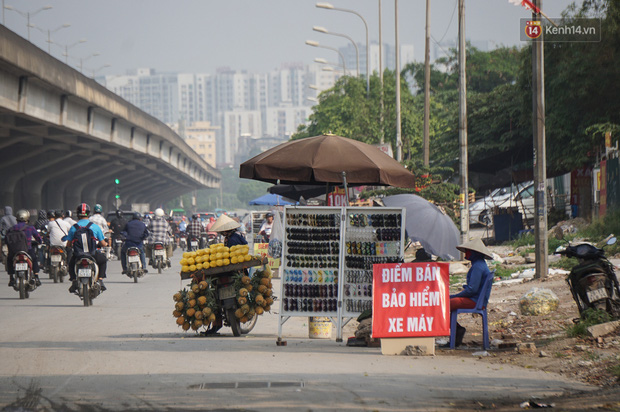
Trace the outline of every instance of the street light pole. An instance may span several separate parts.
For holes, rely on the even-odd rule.
[[[363,22],[365,27],[366,39],[366,67],[367,89],[367,97],[369,97],[370,82],[369,77],[369,37],[368,26],[366,21],[362,15],[357,12],[353,10],[339,8],[335,7],[329,3],[316,3],[316,8],[321,8],[351,13],[357,15]]]
[[[378,10],[379,42],[379,69],[380,89],[379,93],[380,97],[380,143],[383,144],[384,142],[384,132],[383,127],[384,113],[383,88],[383,75],[382,60],[383,56],[382,51],[382,17],[381,15],[382,11],[382,7],[381,0],[378,0],[379,12]]]
[[[16,12],[24,17],[26,17],[27,21],[27,38],[30,43],[30,27],[31,29],[30,19],[31,15],[33,17],[40,12],[46,10],[52,9],[52,6],[45,6],[36,10],[37,11],[31,12],[24,12],[13,7],[14,6],[7,5],[9,6],[4,6],[4,1],[3,4],[3,21],[4,19],[4,9],[11,10]]]
[[[356,52],[356,56],[357,76],[361,75],[360,74],[359,61],[359,50],[357,45],[354,40],[350,37],[344,34],[336,33],[329,31],[325,28],[320,26],[315,26],[314,25],[313,30],[322,33],[332,35],[345,38],[352,42]]]
[[[347,70],[346,68],[346,64],[344,56],[338,49],[322,45],[318,42],[310,40],[307,40],[305,43],[310,46],[315,47],[322,48],[334,51],[338,53],[342,61],[345,75],[346,75]]]
[[[83,63],[93,57],[99,56],[101,54],[97,52],[96,52],[84,58],[80,58],[80,63],[79,68],[81,73],[83,73]]]
[[[68,59],[69,57],[68,50],[73,47],[79,44],[86,42],[86,39],[81,39],[79,41],[69,45],[65,45],[65,51],[64,55],[66,59],[65,63],[68,65]]]

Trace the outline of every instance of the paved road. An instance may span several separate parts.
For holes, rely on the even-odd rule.
[[[466,399],[486,400],[509,397],[522,401],[536,395],[558,394],[568,390],[583,390],[589,387],[553,374],[479,362],[470,355],[462,358],[438,355],[434,357],[382,356],[379,348],[350,348],[333,340],[308,340],[307,318],[291,318],[282,329],[289,346],[276,347],[277,314],[261,316],[254,332],[238,339],[225,327],[221,336],[206,338],[181,331],[174,322],[172,296],[182,285],[178,275],[180,254],[177,250],[173,268],[160,275],[150,273],[137,284],[120,274],[120,262],[112,261],[109,265],[108,291],[96,299],[93,307],[85,308],[77,296],[68,293],[68,284],[54,284],[43,275],[43,285],[26,300],[19,300],[16,292],[6,286],[7,273],[0,269],[0,279],[4,284],[0,289],[0,410],[62,410],[85,411],[126,410],[341,410],[359,411],[450,410],[454,401]]]

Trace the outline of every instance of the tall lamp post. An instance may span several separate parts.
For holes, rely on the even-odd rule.
[[[366,35],[366,67],[367,89],[367,98],[369,95],[370,82],[369,77],[369,64],[370,66],[369,57],[369,41],[368,26],[366,21],[362,15],[357,12],[353,10],[338,8],[329,3],[316,3],[316,7],[330,10],[334,10],[339,11],[351,13],[357,15],[363,22],[365,27]]]
[[[35,25],[32,25],[33,28],[35,28],[43,33],[47,33],[48,52],[51,56],[51,45],[53,42],[51,39],[51,34],[56,32],[64,28],[67,28],[71,26],[70,24],[66,23],[52,30],[49,29],[45,30]]]
[[[30,22],[30,18],[34,16],[42,11],[52,9],[52,6],[45,6],[36,10],[37,11],[31,12],[24,12],[18,9],[17,9],[10,5],[4,6],[4,8],[8,10],[14,11],[21,15],[27,19],[27,34],[28,32],[27,38],[29,42],[30,40],[30,30],[31,26]]]
[[[111,64],[105,64],[97,68],[92,70],[92,78],[94,78],[97,72],[105,68],[110,67],[111,67]]]
[[[86,60],[87,61],[93,57],[99,56],[101,54],[97,52],[95,53],[89,55],[89,56],[82,58],[79,59],[80,61],[79,69],[82,74],[83,72],[83,64]]]
[[[313,30],[318,32],[331,35],[345,38],[349,40],[353,45],[355,49],[356,53],[356,60],[357,76],[361,75],[360,74],[359,61],[359,50],[357,45],[355,41],[350,37],[344,34],[337,33],[329,31],[325,28],[320,26],[315,26],[314,25]]]
[[[313,60],[317,63],[323,64],[326,65],[338,67],[344,67],[336,63],[330,62],[323,58],[316,58]]]
[[[84,43],[88,40],[85,39],[80,39],[80,40],[69,45],[65,45],[64,47],[65,49],[65,53],[62,55],[65,56],[65,63],[68,64],[68,59],[69,57],[68,50],[73,47],[79,44]]]
[[[308,40],[304,43],[310,46],[315,47],[322,48],[334,51],[338,53],[342,61],[345,75],[346,75],[347,68],[346,70],[346,64],[344,56],[338,49],[327,46],[322,45],[318,42],[310,40]]]

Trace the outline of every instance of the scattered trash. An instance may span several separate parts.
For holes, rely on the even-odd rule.
[[[521,342],[523,343],[518,343],[516,346],[516,351],[521,354],[526,353],[533,353],[537,350],[536,349],[535,343],[531,342]]]
[[[507,315],[512,316],[518,316],[518,314],[513,311],[512,311]]]
[[[477,352],[472,353],[472,356],[485,357],[487,357],[491,355],[486,351],[479,351]]]
[[[491,342],[491,346],[495,347],[499,347],[503,342],[502,340],[498,339],[493,339]]]
[[[438,345],[445,345],[449,343],[449,338],[439,338],[435,340],[435,344]]]
[[[426,348],[424,347],[417,346],[407,345],[403,351],[402,350],[401,355],[410,356],[420,356],[425,354],[426,352]]]
[[[524,402],[520,404],[521,409],[538,408],[552,408],[556,406],[553,403],[549,404],[539,403],[532,400]]]
[[[532,315],[534,316],[547,314],[556,311],[559,306],[559,299],[555,293],[549,289],[541,288],[533,288],[522,297],[519,304],[522,315]]]
[[[549,357],[549,356],[546,352],[541,350],[539,353],[539,357]]]

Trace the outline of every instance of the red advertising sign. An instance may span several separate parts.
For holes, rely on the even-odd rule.
[[[379,264],[373,265],[373,321],[372,334],[373,338],[432,337],[437,336],[445,336],[450,334],[449,294],[449,263],[419,263]]]
[[[348,206],[347,202],[345,189],[335,188],[334,192],[328,194],[328,198],[327,202],[328,206],[335,206],[339,207]]]

